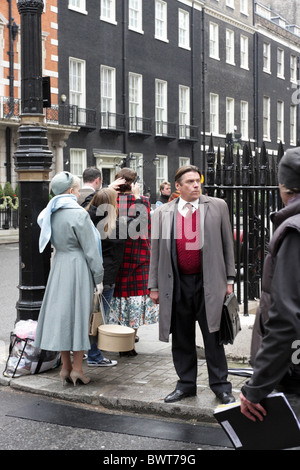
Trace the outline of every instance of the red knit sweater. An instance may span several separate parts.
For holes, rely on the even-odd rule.
[[[179,272],[186,274],[193,274],[201,272],[201,262],[200,239],[200,221],[199,212],[197,209],[190,218],[184,218],[178,211],[177,218],[177,238],[176,242],[177,252],[177,261]]]

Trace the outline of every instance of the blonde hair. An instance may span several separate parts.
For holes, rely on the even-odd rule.
[[[116,226],[116,221],[118,209],[117,204],[117,199],[118,193],[114,189],[110,188],[103,188],[96,192],[96,193],[86,208],[87,212],[91,206],[97,207],[102,206],[103,213],[107,213],[107,222],[104,227],[104,231],[108,237]]]
[[[80,178],[78,176],[74,176],[73,174],[73,181],[71,186],[72,190],[73,188],[79,186],[80,188],[81,183]]]
[[[164,190],[165,185],[167,185],[171,186],[171,183],[167,181],[165,181],[161,183],[160,186],[160,191]]]

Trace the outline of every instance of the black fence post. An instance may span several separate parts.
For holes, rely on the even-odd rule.
[[[220,145],[218,145],[217,155],[216,170],[216,175],[215,182],[217,186],[220,186],[222,181],[222,171],[221,158],[221,154]]]
[[[241,183],[241,158],[239,148],[237,148],[236,160],[235,173],[235,183],[236,187],[235,196],[235,228],[233,225],[234,235],[235,254],[236,266],[236,293],[238,302],[241,303],[241,189],[240,191]]]
[[[249,246],[249,233],[248,229],[249,209],[249,192],[248,188],[250,181],[250,175],[249,171],[250,161],[249,149],[247,145],[244,145],[243,150],[242,173],[242,182],[243,188],[242,192],[243,206],[243,258],[243,276],[244,308],[244,315],[247,316],[248,314],[248,278]]]
[[[215,155],[213,141],[212,135],[211,134],[209,148],[206,154],[206,163],[207,161],[206,170],[206,178],[207,182],[206,183],[208,186],[213,188],[215,183]],[[212,195],[213,189],[208,190],[208,195]]]

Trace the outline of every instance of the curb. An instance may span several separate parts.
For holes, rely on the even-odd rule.
[[[214,409],[220,404],[208,385],[206,362],[198,358],[197,396],[188,398],[183,401],[169,404],[164,403],[164,397],[170,393],[176,386],[177,378],[170,356],[139,355],[130,362],[120,360],[116,367],[98,370],[84,366],[84,370],[91,378],[91,382],[87,385],[79,385],[75,387],[71,384],[62,386],[59,375],[59,369],[44,372],[40,374],[23,376],[15,379],[4,377],[1,369],[0,385],[10,386],[12,389],[51,398],[88,406],[99,407],[117,412],[139,413],[145,415],[163,417],[195,422],[216,423],[213,414]],[[234,397],[238,400],[240,389],[246,379],[232,375],[231,379]],[[141,371],[148,367],[147,374],[143,380]],[[160,358],[163,363],[162,368],[159,368]],[[164,366],[166,373],[160,373]],[[134,371],[132,377],[128,377],[133,369]]]

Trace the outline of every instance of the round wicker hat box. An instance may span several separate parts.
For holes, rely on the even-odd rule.
[[[98,348],[101,350],[113,352],[123,352],[133,350],[135,341],[134,338],[134,329],[126,326],[109,324],[105,324],[98,327]]]

